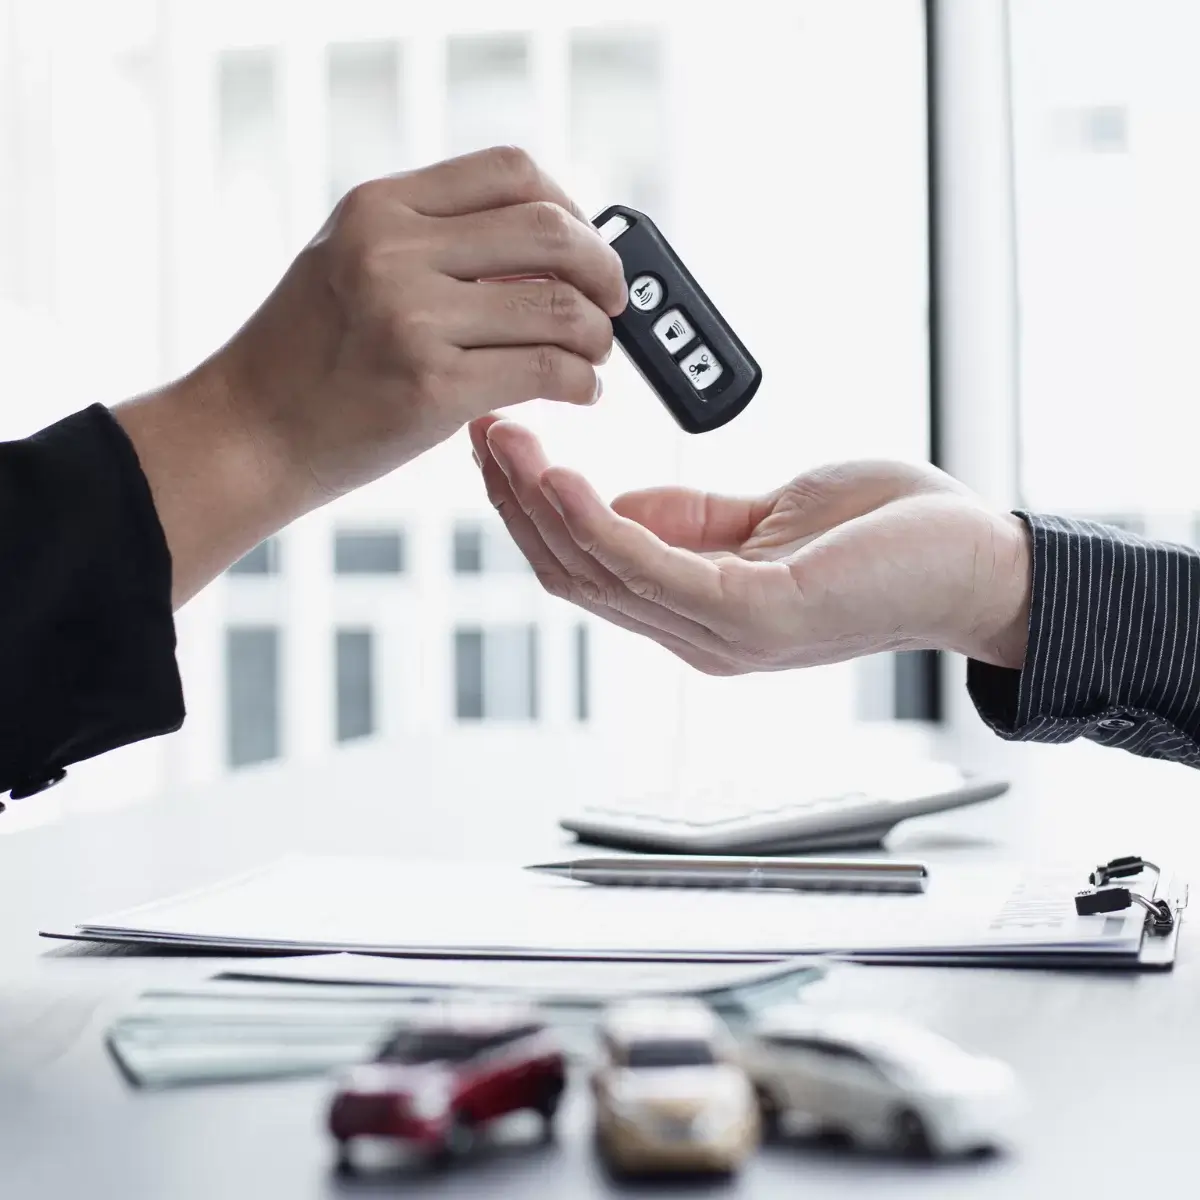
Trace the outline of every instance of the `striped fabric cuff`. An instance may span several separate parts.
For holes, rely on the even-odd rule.
[[[1154,542],[1088,521],[1018,512],[1033,534],[1033,565],[1028,647],[1024,669],[1015,671],[969,661],[968,690],[982,718],[999,736],[1012,740],[1064,742],[1081,736],[1142,755],[1200,764],[1200,554],[1183,546]]]

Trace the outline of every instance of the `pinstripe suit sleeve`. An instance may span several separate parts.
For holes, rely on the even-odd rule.
[[[1009,740],[1064,742],[1082,737],[1140,755],[1200,766],[1200,554],[1186,547],[1155,542],[1091,522],[1020,512],[1032,532],[1033,564],[1028,646],[1024,667],[1018,672],[970,660],[967,687],[981,717],[1000,736]]]

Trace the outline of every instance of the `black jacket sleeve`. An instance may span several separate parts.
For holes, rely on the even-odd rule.
[[[128,743],[180,728],[184,715],[171,602],[171,559],[148,486],[131,442],[105,406],[94,405],[24,440],[0,444],[0,795],[10,791],[16,800],[61,780],[68,765]]]
[[[1033,565],[1028,647],[1023,670],[1008,670],[970,661],[967,686],[982,718],[1005,739],[1063,742],[1083,737],[1141,755],[1200,766],[1200,554],[1190,548],[1151,541],[1090,522],[1019,512],[1032,531]]]

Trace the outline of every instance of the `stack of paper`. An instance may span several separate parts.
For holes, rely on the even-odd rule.
[[[538,1003],[561,1036],[569,1053],[581,1059],[590,1055],[597,1018],[605,1002],[631,995],[695,995],[708,1001],[735,1025],[756,1009],[774,1002],[793,1000],[826,976],[827,966],[819,960],[793,960],[770,964],[608,963],[375,959],[344,954],[252,965],[195,987],[149,991],[111,1026],[107,1039],[111,1050],[130,1080],[147,1087],[318,1074],[368,1058],[396,1026],[420,1007],[452,995],[524,1000]]]
[[[236,951],[342,951],[421,956],[713,961],[827,954],[881,962],[1027,962],[1075,965],[1137,965],[1144,942],[1144,912],[1140,907],[1096,917],[1077,917],[1072,897],[1086,882],[1086,865],[1024,869],[1009,865],[935,865],[925,894],[901,895],[598,887],[503,866],[399,862],[387,859],[298,857],[197,892],[83,922],[64,937]]]
[[[579,1008],[592,1010],[615,999],[633,996],[690,995],[700,997],[721,1012],[746,1011],[826,976],[830,962],[819,957],[782,959],[764,963],[697,964],[688,962],[584,961],[508,959],[396,958],[340,953],[259,961],[221,973],[222,980],[347,986],[368,989],[402,989],[410,995],[432,996],[455,991],[468,991],[504,999],[531,1000],[560,1009]]]
[[[127,1076],[140,1086],[159,1087],[184,1083],[249,1080],[321,1074],[333,1068],[363,1060],[420,1001],[413,996],[365,996],[361,993],[280,985],[270,988],[231,983],[208,983],[191,989],[155,990],[142,995],[132,1009],[116,1020],[108,1031],[108,1046]]]

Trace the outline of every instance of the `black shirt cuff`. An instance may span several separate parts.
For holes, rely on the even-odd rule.
[[[148,485],[131,442],[108,409],[96,404],[24,440],[0,444],[0,722],[0,793],[12,791],[19,799],[57,781],[66,766],[132,742],[178,729],[184,718],[182,690],[175,657],[176,639],[171,600],[171,559]]]

